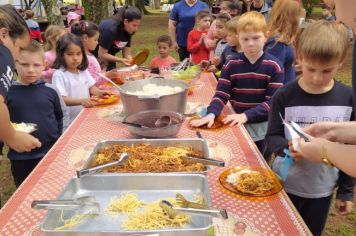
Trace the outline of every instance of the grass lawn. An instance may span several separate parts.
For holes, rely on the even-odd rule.
[[[133,56],[140,48],[148,48],[151,52],[149,57],[145,64],[147,66],[152,57],[157,55],[156,42],[157,37],[163,34],[168,34],[168,14],[157,14],[153,15],[144,16],[140,29],[133,37],[132,46]],[[333,209],[330,213],[328,223],[324,235],[356,236],[356,213],[355,209],[349,216],[344,217],[339,216]],[[0,188],[1,206],[4,204],[14,191],[15,187],[12,180],[9,162],[5,157],[0,166],[0,178],[1,184]],[[351,48],[347,54],[347,59],[338,74],[337,79],[349,85],[351,84]],[[177,52],[173,52],[172,55],[176,58],[178,58]],[[320,14],[318,11],[315,12]]]

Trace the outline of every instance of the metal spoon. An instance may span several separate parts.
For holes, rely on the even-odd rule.
[[[155,126],[158,128],[160,128],[171,125],[172,121],[170,116],[165,115],[163,116],[162,116],[158,119],[155,121]]]
[[[147,126],[135,123],[130,122],[122,121],[122,123],[127,125],[132,126],[139,128],[150,128]]]
[[[110,79],[103,74],[102,73],[98,73],[99,76],[105,80],[110,83],[115,87],[121,92],[124,92],[124,90]]]

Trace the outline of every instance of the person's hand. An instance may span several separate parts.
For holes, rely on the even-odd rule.
[[[335,123],[331,122],[320,122],[312,124],[302,130],[314,137],[317,137],[326,139],[331,141],[335,141],[336,139],[336,135],[332,128],[333,127]]]
[[[132,60],[131,59],[123,58],[119,58],[119,62],[127,66],[131,66],[132,62]]]
[[[219,65],[221,61],[220,57],[216,57],[216,55],[212,60],[212,64],[216,65],[215,66]]]
[[[113,91],[105,89],[100,89],[97,93],[96,95],[100,97],[105,98],[109,96],[114,94]]]
[[[9,147],[17,152],[30,152],[31,150],[36,148],[40,148],[42,144],[41,143],[38,139],[27,133],[19,131],[15,131],[14,135],[11,140],[6,142],[6,143]]]
[[[299,139],[298,142],[298,150],[294,150],[292,145],[290,143],[289,149],[292,157],[296,159],[305,159],[309,161],[320,163],[322,162],[321,156],[321,152],[323,145],[328,145],[329,141],[325,139],[319,138],[314,138],[309,141],[310,142],[305,142],[304,139]]]
[[[223,120],[224,125],[225,124],[230,123],[230,126],[238,125],[239,126],[247,122],[248,120],[247,116],[243,113],[239,114],[234,114],[226,116]]]
[[[86,108],[94,107],[96,104],[97,103],[89,98],[87,99],[83,99],[81,103],[82,106]]]
[[[190,121],[190,125],[194,127],[199,127],[207,124],[207,127],[210,128],[211,128],[211,127],[214,123],[215,115],[211,113],[202,118],[197,120],[194,120]]]
[[[175,40],[172,44],[172,49],[176,51],[178,51],[179,47],[176,41]]]
[[[340,215],[348,215],[352,211],[354,203],[352,202],[354,201],[345,201],[340,199],[336,199],[335,203],[335,207]]]
[[[214,73],[218,71],[218,70],[215,65],[210,65],[207,70],[209,72],[213,72]]]
[[[199,43],[203,43],[206,37],[206,35],[207,34],[203,33],[200,38]]]

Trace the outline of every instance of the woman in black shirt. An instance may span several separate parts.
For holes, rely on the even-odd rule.
[[[99,44],[97,50],[97,54],[99,61],[107,63],[107,70],[116,69],[116,63],[119,62],[127,66],[131,64],[132,59],[130,45],[131,47],[131,36],[137,31],[139,26],[141,22],[142,16],[141,12],[135,7],[131,6],[123,6],[118,10],[114,16],[108,19],[102,21],[99,25],[99,33],[100,31]],[[115,54],[122,50],[123,58],[119,58]]]
[[[4,101],[9,90],[14,73],[14,58],[15,61],[20,49],[26,47],[30,40],[29,33],[26,23],[20,14],[18,14],[15,8],[10,5],[4,5],[0,7],[0,141],[5,143],[18,152],[30,151],[35,148],[41,146],[39,140],[28,134],[23,132],[15,131],[11,124],[8,109]]]

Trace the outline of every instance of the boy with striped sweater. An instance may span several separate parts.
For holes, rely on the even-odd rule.
[[[207,124],[211,128],[215,118],[219,116],[225,104],[229,101],[236,113],[225,117],[223,123],[230,123],[230,126],[245,124],[246,128],[259,149],[263,153],[265,145],[264,138],[267,128],[267,122],[270,100],[275,91],[283,85],[284,75],[283,68],[278,60],[271,55],[263,51],[263,46],[267,39],[267,26],[264,18],[262,14],[253,11],[243,14],[240,18],[237,24],[237,35],[243,53],[239,53],[235,59],[230,61],[224,66],[216,88],[216,92],[208,108],[208,115],[201,119],[192,121],[191,126],[198,127]]]

